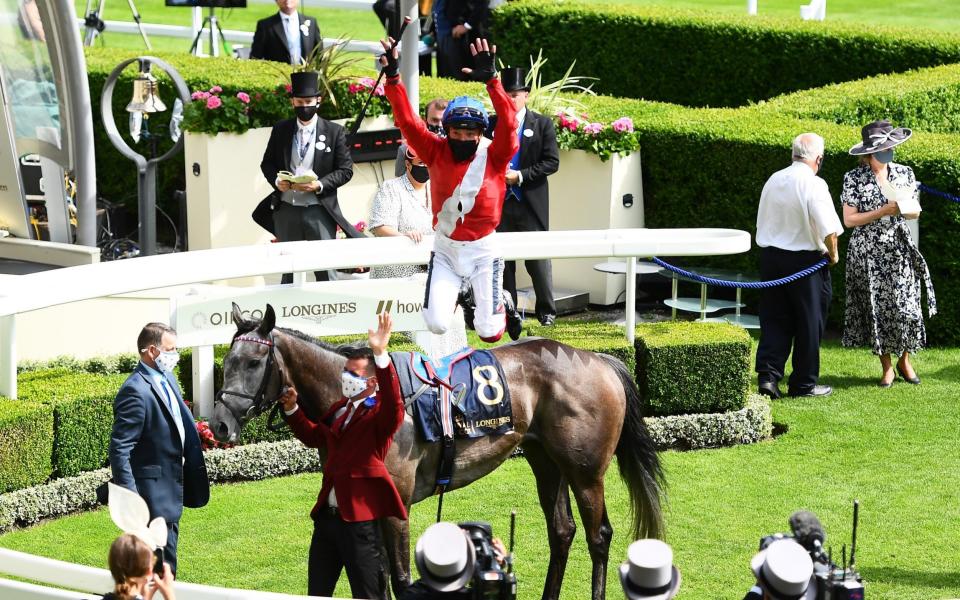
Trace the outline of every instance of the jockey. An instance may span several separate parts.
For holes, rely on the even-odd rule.
[[[443,138],[429,131],[423,121],[412,110],[404,87],[399,78],[398,52],[389,39],[381,41],[386,51],[380,60],[387,77],[386,94],[391,104],[397,125],[409,146],[429,166],[435,243],[429,266],[423,316],[432,333],[441,334],[447,330],[462,284],[470,283],[476,304],[473,325],[481,339],[487,342],[499,341],[505,329],[515,341],[521,333],[522,323],[509,295],[502,292],[503,259],[494,238],[495,230],[500,221],[505,193],[505,174],[519,145],[515,130],[515,107],[503,88],[495,70],[495,46],[491,49],[485,39],[478,39],[470,46],[476,68],[463,71],[484,82],[499,119],[492,142],[482,136],[490,121],[480,100],[464,96],[453,99],[446,108],[442,121],[447,137]]]

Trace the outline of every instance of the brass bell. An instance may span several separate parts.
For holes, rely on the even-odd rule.
[[[125,109],[129,112],[154,113],[166,111],[167,108],[161,99],[158,94],[158,80],[150,73],[151,63],[147,60],[140,59],[140,72],[134,83],[134,89],[131,101]]]

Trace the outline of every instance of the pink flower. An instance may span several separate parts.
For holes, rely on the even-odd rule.
[[[356,223],[354,227],[359,232],[363,233],[366,228],[366,222],[361,220]]]
[[[242,103],[247,104],[250,102],[250,97],[247,93],[243,92],[237,92],[236,96]]]
[[[219,93],[223,91],[221,87],[217,85],[214,85],[210,90],[211,93]]]
[[[558,115],[560,127],[568,130],[575,133],[579,125],[579,121],[574,117],[570,117],[566,114],[561,112]]]
[[[384,96],[385,94],[385,90],[384,85],[382,82],[374,91],[374,96]]]
[[[613,130],[619,133],[628,132],[634,132],[634,125],[632,119],[628,117],[621,117],[612,123]]]
[[[603,125],[598,122],[592,122],[584,125],[582,129],[584,133],[595,135],[599,134],[603,130]]]
[[[291,93],[292,91],[292,84],[286,84],[283,88],[287,91],[285,92]]]
[[[209,92],[203,91],[196,91],[190,96],[194,100],[204,100],[208,99],[211,95]]]
[[[207,98],[206,105],[207,109],[214,109],[218,108],[223,104],[220,98],[216,96],[211,96]]]

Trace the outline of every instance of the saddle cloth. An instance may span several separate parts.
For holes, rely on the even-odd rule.
[[[502,434],[513,430],[512,408],[509,390],[501,366],[490,351],[466,349],[433,362],[422,354],[411,352],[390,352],[398,376],[401,392],[416,424],[418,432],[426,442],[435,442],[443,439],[443,417],[447,408],[442,401],[447,396],[450,400],[450,408],[455,438],[476,438],[494,434]]]

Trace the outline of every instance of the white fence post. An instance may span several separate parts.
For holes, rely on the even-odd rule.
[[[635,331],[636,311],[635,307],[636,297],[636,286],[637,264],[636,257],[628,257],[626,260],[626,283],[625,332],[628,341],[633,345],[635,338]]]
[[[0,316],[0,395],[15,399],[17,398],[17,363],[16,340],[16,315]]]
[[[213,412],[215,392],[214,379],[214,346],[200,346],[193,348],[191,363],[192,375],[193,411],[195,417],[209,419]]]
[[[758,15],[758,0],[747,0],[747,11],[748,15]]]

